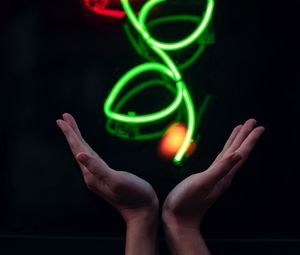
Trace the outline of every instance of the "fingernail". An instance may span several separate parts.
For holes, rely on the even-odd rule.
[[[262,134],[263,134],[266,128],[262,126],[261,126],[257,128],[258,131]]]

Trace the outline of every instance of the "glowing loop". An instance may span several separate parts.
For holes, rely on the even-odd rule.
[[[131,90],[118,100],[119,101],[115,104],[114,109],[116,112],[120,110],[131,98],[143,91],[151,87],[156,86],[162,87],[166,89],[173,94],[176,95],[176,89],[167,81],[159,79],[152,79],[139,84]],[[114,135],[116,135],[125,139],[136,140],[149,140],[156,139],[160,137],[162,137],[165,132],[165,130],[158,131],[150,133],[148,132],[145,134],[140,133],[139,129],[135,129],[134,135],[132,137],[127,134],[125,134],[123,129],[119,130],[118,128],[112,128],[113,119],[109,118],[106,124],[106,127],[107,131]]]
[[[148,27],[151,28],[158,25],[170,23],[175,22],[181,22],[198,23],[200,19],[198,16],[188,15],[169,15],[171,16],[161,17],[148,22]],[[147,54],[147,50],[144,45],[142,41],[136,41],[130,30],[129,25],[125,24],[124,28],[128,38],[138,54],[150,61],[154,61],[152,60],[154,59]],[[195,63],[198,58],[199,58],[206,48],[207,40],[203,40],[201,36],[197,42],[199,45],[198,49],[195,52],[191,57],[184,62],[178,65],[179,70],[184,70],[188,68]],[[208,40],[211,45],[211,39],[210,37]]]
[[[120,0],[123,6],[126,13],[134,27],[135,27],[148,43],[161,49],[169,51],[178,50],[186,47],[195,42],[203,33],[206,29],[210,22],[211,21],[214,7],[214,0],[207,0],[207,7],[203,16],[204,17],[195,30],[190,35],[183,39],[177,42],[169,43],[161,42],[152,37],[151,36],[145,24],[148,15],[151,10],[154,6],[158,4],[167,1],[165,0],[151,0],[146,3],[142,8],[139,15],[138,20],[128,0]]]
[[[81,0],[83,4],[88,10],[101,16],[117,19],[122,19],[126,17],[126,14],[124,10],[119,10],[120,2],[119,0]],[[131,0],[132,3],[135,4],[142,0]]]
[[[176,163],[180,163],[188,149],[193,137],[195,126],[195,111],[192,99],[188,90],[177,67],[174,62],[165,51],[172,51],[181,49],[195,42],[203,33],[207,27],[211,19],[214,6],[214,0],[207,0],[207,6],[202,20],[198,25],[194,32],[185,38],[177,42],[169,43],[160,42],[151,36],[146,26],[146,20],[149,13],[152,8],[159,3],[165,2],[167,0],[150,0],[143,6],[140,12],[139,18],[137,18],[128,0],[121,0],[121,3],[130,21],[134,27],[144,39],[148,45],[161,59],[165,65],[158,63],[148,63],[140,65],[132,69],[119,80],[108,97],[104,105],[104,112],[109,118],[118,121],[128,123],[139,123],[139,124],[157,121],[166,117],[173,113],[182,103],[186,106],[188,120],[186,136],[182,145],[175,156],[173,160]],[[121,91],[128,83],[131,80],[138,75],[148,71],[157,71],[169,77],[176,85],[176,89],[175,98],[169,106],[159,112],[143,115],[132,116],[124,114],[118,113],[112,110],[114,102]],[[136,94],[131,91],[131,95]]]
[[[106,6],[108,5],[108,1],[103,1],[99,3],[96,1],[87,0],[83,0],[83,5],[91,11],[99,15],[109,17],[120,19],[124,18],[126,15],[126,13],[122,10],[110,9]]]
[[[158,63],[147,63],[136,67],[131,70],[122,77],[117,83],[111,92],[106,101],[104,105],[104,109],[105,113],[108,117],[117,121],[125,122],[130,123],[139,123],[139,124],[152,122],[163,118],[169,115],[175,111],[182,102],[183,93],[182,92],[184,84],[183,82],[177,79],[172,71],[163,65]],[[123,88],[127,85],[130,80],[134,78],[138,75],[147,71],[157,71],[167,76],[173,80],[176,84],[177,94],[173,102],[169,106],[162,110],[158,112],[146,115],[140,115],[142,116],[137,115],[132,117],[127,115],[118,113],[113,111],[112,108],[115,100]]]

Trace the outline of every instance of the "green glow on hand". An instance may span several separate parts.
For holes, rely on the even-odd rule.
[[[141,8],[139,17],[137,17],[128,0],[121,0],[122,5],[130,22],[153,52],[158,56],[161,62],[153,62],[145,63],[133,68],[122,76],[113,88],[104,104],[104,111],[110,121],[115,121],[132,125],[145,124],[159,121],[164,119],[171,115],[184,104],[187,112],[187,129],[186,136],[180,148],[173,159],[174,163],[179,164],[182,160],[190,145],[195,131],[195,110],[192,98],[183,80],[179,69],[188,67],[198,58],[205,49],[205,44],[200,47],[192,58],[181,66],[177,67],[166,51],[173,51],[182,49],[190,45],[199,39],[208,26],[211,20],[214,7],[214,0],[207,0],[207,7],[201,19],[194,16],[184,15],[175,15],[158,19],[152,22],[153,25],[165,22],[182,21],[190,21],[199,23],[194,31],[184,39],[171,43],[160,42],[151,36],[146,25],[146,19],[152,8],[158,4],[167,0],[150,0]],[[118,97],[129,82],[138,76],[150,71],[154,71],[169,78],[175,86],[168,84],[156,82],[156,85],[165,85],[175,96],[173,102],[163,109],[157,112],[143,115],[139,115],[135,113],[122,114],[118,112],[128,100],[143,90],[154,85],[153,81],[145,82],[132,89],[120,98]],[[136,139],[151,139],[162,134],[162,132],[158,132],[151,134],[137,135]],[[138,52],[142,53],[144,51],[138,48],[138,44],[131,35],[129,38]],[[107,126],[111,133],[116,133],[113,129],[109,127],[109,122]],[[124,139],[129,137],[123,135]]]

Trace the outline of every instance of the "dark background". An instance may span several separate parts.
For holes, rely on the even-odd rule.
[[[299,86],[300,77],[297,4],[280,1],[217,1],[213,24],[216,44],[208,47],[196,64],[183,73],[184,78],[198,107],[203,95],[212,95],[214,99],[205,116],[202,127],[202,138],[196,152],[183,165],[181,174],[174,174],[178,169],[167,164],[156,156],[157,141],[145,142],[128,142],[109,135],[105,130],[105,118],[102,108],[105,99],[114,84],[127,70],[146,61],[133,50],[122,28],[122,23],[96,21],[85,16],[78,1],[44,1],[14,1],[2,3],[1,18],[2,73],[0,78],[1,86],[1,125],[0,129],[1,157],[0,186],[1,190],[0,235],[76,236],[120,237],[125,235],[125,225],[116,211],[104,201],[89,192],[84,185],[81,174],[55,121],[64,112],[71,112],[77,120],[84,136],[93,148],[114,168],[134,173],[150,182],[155,189],[162,204],[166,195],[181,180],[192,173],[204,170],[218,153],[233,127],[251,117],[256,118],[260,125],[266,126],[266,131],[248,161],[233,182],[232,186],[207,214],[203,227],[204,237],[211,238],[291,238],[296,239],[300,237],[299,170],[300,121]]]

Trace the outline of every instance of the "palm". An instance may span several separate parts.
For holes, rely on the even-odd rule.
[[[73,117],[69,114],[64,114],[62,119],[56,122],[64,134],[67,140],[73,154],[80,167],[86,184],[90,190],[91,190],[113,205],[122,215],[126,220],[132,213],[157,203],[157,196],[150,184],[138,177],[128,172],[118,171],[114,170],[107,165],[90,146],[86,143],[82,137],[79,129]]]
[[[222,151],[211,165],[206,171],[192,175],[185,179],[174,188],[167,197],[164,204],[164,214],[167,219],[172,219],[178,223],[187,227],[197,227],[199,226],[204,215],[210,207],[222,194],[229,186],[234,176],[246,160],[264,130],[263,127],[254,128],[256,121],[252,119],[247,121],[244,125],[237,126],[233,131]]]

